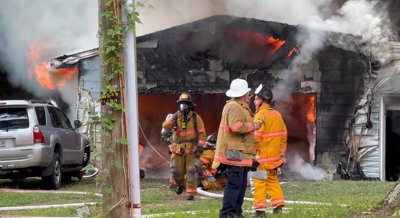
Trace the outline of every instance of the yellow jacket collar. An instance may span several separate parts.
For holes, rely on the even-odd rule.
[[[246,102],[239,99],[232,99],[227,102],[235,101],[239,104],[243,106],[245,108],[250,109],[248,104]]]
[[[262,110],[267,109],[272,109],[270,105],[271,104],[265,103],[264,103],[259,107],[257,108],[256,113],[257,113]]]

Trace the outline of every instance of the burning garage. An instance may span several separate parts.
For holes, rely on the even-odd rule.
[[[221,112],[227,98],[225,94],[232,80],[239,77],[246,79],[251,87],[255,88],[262,82],[274,91],[275,107],[282,115],[288,130],[288,139],[287,158],[290,169],[309,179],[318,179],[318,176],[308,175],[299,166],[316,166],[325,170],[335,171],[340,162],[344,171],[358,172],[352,176],[385,180],[395,179],[400,164],[396,162],[396,139],[400,134],[396,122],[400,121],[400,104],[396,105],[396,82],[395,69],[386,67],[397,62],[382,62],[380,54],[374,54],[368,44],[363,44],[360,37],[338,33],[313,31],[301,26],[295,26],[274,22],[228,16],[214,16],[138,37],[137,38],[137,56],[139,103],[140,140],[143,144],[143,152],[141,156],[141,165],[150,171],[161,172],[159,168],[168,169],[168,163],[160,155],[168,159],[167,143],[160,141],[160,129],[166,115],[177,110],[176,100],[179,92],[186,91],[190,93],[196,103],[196,110],[203,118],[207,133],[217,132],[221,116]],[[51,66],[55,69],[78,69],[78,88],[76,116],[84,121],[90,114],[85,113],[85,107],[100,112],[100,78],[98,49],[86,51],[51,59]],[[98,124],[85,127],[84,131],[93,134],[95,145],[99,143],[99,136],[95,135],[95,130],[101,128]],[[384,44],[390,47],[395,55],[396,44]],[[389,60],[395,60],[397,56],[390,54]],[[382,80],[380,71],[385,71],[386,75]],[[150,147],[155,147],[159,155]]]

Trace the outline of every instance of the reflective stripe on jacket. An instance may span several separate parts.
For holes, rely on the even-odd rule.
[[[216,145],[214,160],[212,167],[215,170],[221,162],[228,165],[241,166],[252,166],[252,155],[254,148],[254,132],[255,126],[253,123],[253,115],[247,103],[236,99],[227,102],[223,109]]]
[[[254,134],[255,150],[255,158],[260,164],[257,169],[260,170],[268,170],[273,169],[277,167],[283,163],[283,159],[280,155],[284,156],[286,151],[287,141],[287,131],[286,126],[284,122],[280,113],[274,109],[268,104],[262,104],[256,111],[254,119],[256,121],[262,118],[263,122],[260,129],[256,130]]]
[[[174,153],[181,148],[187,148],[184,150],[188,153],[192,153],[195,151],[195,147],[192,147],[192,143],[190,141],[195,139],[195,135],[193,117],[193,113],[191,110],[187,116],[187,121],[185,130],[182,126],[184,120],[184,116],[180,115],[177,119],[177,127],[173,133],[173,141],[174,143],[170,145],[170,151]],[[205,147],[206,134],[203,121],[201,117],[196,113],[196,121],[198,133],[198,141],[195,145],[199,145]],[[173,128],[174,122],[169,115],[161,126],[168,131]]]

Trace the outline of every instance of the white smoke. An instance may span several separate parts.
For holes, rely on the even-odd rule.
[[[325,174],[326,174],[326,171],[320,168],[314,166],[309,163],[305,162],[302,158],[296,155],[295,155],[288,164],[290,170],[298,173],[304,178],[310,180],[319,180],[323,179]]]
[[[0,61],[8,74],[8,80],[16,86],[19,86],[39,97],[50,96],[54,91],[42,87],[36,80],[35,75],[31,80],[28,76],[28,69],[30,65],[27,59],[27,54],[32,43],[37,41],[37,45],[43,48],[43,52],[37,62],[39,65],[44,61],[49,62],[51,58],[65,54],[69,54],[89,49],[98,47],[98,40],[96,37],[98,27],[97,16],[97,0],[70,0],[66,1],[58,0],[38,0],[34,1],[0,1]],[[76,93],[76,85],[66,83],[64,87],[60,92],[64,101],[74,108],[76,101],[76,95],[71,95],[71,93]],[[71,79],[71,81],[76,81],[76,79]]]
[[[365,40],[371,40],[375,42],[389,39],[388,35],[392,34],[387,24],[385,16],[374,11],[375,1],[361,0],[352,0],[348,1],[338,9],[344,0],[337,1],[329,0],[283,0],[279,1],[269,0],[253,0],[249,1],[235,0],[219,0],[190,1],[170,0],[166,1],[156,0],[143,0],[142,3],[154,5],[154,9],[139,9],[140,16],[144,24],[137,27],[137,35],[141,35],[200,19],[217,14],[249,17],[292,24],[300,24],[314,28],[362,35]],[[0,52],[10,77],[11,82],[39,95],[44,91],[36,81],[27,79],[27,73],[28,64],[26,58],[29,46],[33,41],[37,41],[41,44],[56,42],[58,49],[53,49],[42,56],[43,61],[49,61],[52,57],[81,51],[99,46],[96,36],[98,28],[98,0],[72,0],[68,1],[54,0],[40,0],[27,3],[22,1],[1,1],[0,12],[0,25],[3,36],[0,40]],[[321,46],[323,36],[311,36],[316,38],[312,40],[304,39],[312,47],[306,48],[310,52],[316,52]],[[297,65],[307,61],[310,55],[302,51],[302,60],[298,60]]]

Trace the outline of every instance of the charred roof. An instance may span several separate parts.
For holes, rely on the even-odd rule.
[[[183,55],[192,60],[200,60],[204,58],[224,60],[226,64],[235,65],[242,68],[263,69],[269,68],[274,64],[281,64],[296,46],[298,44],[296,39],[299,29],[304,27],[297,25],[297,26],[276,22],[260,20],[252,18],[244,18],[225,15],[217,15],[188,23],[176,26],[145,35],[137,37],[137,41],[138,61],[145,65],[149,65],[144,62],[160,62],[160,60],[166,61],[167,57],[177,55],[175,59]],[[359,37],[346,34],[329,32],[326,43],[337,47],[362,53],[362,45]],[[98,55],[98,48],[70,55],[65,55],[52,59],[51,63],[53,68],[74,66],[79,60]]]

